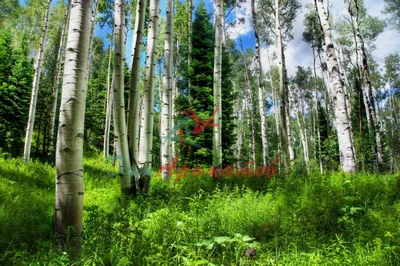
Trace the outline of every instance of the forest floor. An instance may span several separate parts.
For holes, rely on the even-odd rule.
[[[54,167],[36,161],[26,166],[21,159],[10,159],[0,158],[0,265],[400,265],[400,175],[362,173],[356,174],[331,173],[322,175],[315,173],[307,176],[294,172],[289,176],[275,176],[271,178],[255,177],[235,177],[215,179],[205,176],[199,177],[187,176],[176,181],[173,177],[168,183],[159,179],[152,179],[150,195],[146,197],[139,197],[126,204],[121,204],[118,178],[109,174],[116,171],[99,156],[92,156],[85,159],[84,230],[82,252],[78,260],[74,261],[66,254],[52,251],[52,218],[54,206]]]

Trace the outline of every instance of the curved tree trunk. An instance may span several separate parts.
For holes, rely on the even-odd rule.
[[[147,0],[138,0],[136,8],[135,25],[134,35],[132,45],[133,50],[132,53],[132,62],[130,78],[130,92],[129,96],[128,117],[128,131],[129,147],[131,151],[132,155],[132,163],[136,163],[138,161],[139,145],[139,132],[140,118],[139,114],[140,108],[139,109],[140,89],[140,64],[142,52],[143,38],[145,19],[146,12]]]
[[[40,41],[39,50],[34,76],[32,87],[32,92],[31,96],[29,113],[27,126],[26,133],[24,149],[24,163],[28,163],[30,159],[32,136],[34,128],[35,117],[38,91],[40,79],[42,64],[44,49],[48,26],[49,17],[52,0],[48,0],[47,2],[42,33]]]
[[[112,39],[110,40],[109,51],[108,65],[107,72],[107,89],[106,110],[106,116],[104,130],[104,137],[103,148],[104,158],[107,159],[109,155],[110,133],[111,117],[112,113],[113,99],[113,94],[112,89],[113,85],[111,81],[111,62],[113,49],[112,46]]]
[[[141,124],[140,136],[139,165],[141,169],[140,176],[140,188],[145,194],[149,190],[151,174],[152,174],[152,159],[153,137],[154,113],[154,82],[155,66],[157,54],[157,41],[159,21],[159,0],[150,0],[150,18],[148,30],[146,70],[145,79],[144,90],[142,102],[142,116],[143,120]]]
[[[90,31],[91,23],[90,23],[92,0],[84,0],[82,1],[76,1],[72,7],[71,11],[63,79],[62,93],[60,110],[58,134],[56,154],[56,196],[55,205],[54,228],[56,236],[55,247],[63,251],[70,250],[72,255],[79,255],[80,247],[80,238],[82,231],[83,203],[84,186],[83,173],[83,153],[84,119],[86,103],[86,96],[88,80],[88,74],[87,72]]]
[[[113,96],[114,104],[113,102],[114,124],[114,134],[117,141],[117,156],[119,165],[121,193],[126,197],[131,196],[134,192],[134,185],[131,179],[132,175],[138,175],[137,169],[133,167],[131,172],[130,156],[129,153],[125,112],[124,89],[124,77],[125,33],[124,31],[125,27],[125,14],[124,10],[126,5],[125,0],[115,0],[114,41],[115,46],[114,55]]]
[[[351,139],[348,119],[345,100],[345,96],[343,88],[344,85],[341,77],[335,53],[334,46],[331,36],[331,29],[328,18],[327,12],[325,8],[323,0],[315,0],[324,34],[325,42],[325,47],[324,47],[327,59],[328,70],[330,79],[329,83],[333,102],[335,106],[335,116],[338,136],[340,157],[341,164],[343,171],[347,172],[356,170],[356,166]]]

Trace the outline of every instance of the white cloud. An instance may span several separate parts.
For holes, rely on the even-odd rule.
[[[315,3],[311,0],[299,0],[302,6],[302,11],[297,17],[293,25],[294,38],[289,44],[285,52],[286,60],[286,64],[289,76],[294,75],[298,65],[305,67],[312,66],[313,61],[311,48],[306,43],[302,41],[302,34],[304,30],[304,14],[307,12],[306,5]],[[382,34],[379,35],[375,43],[377,49],[373,51],[373,55],[382,67],[384,58],[391,53],[400,52],[400,48],[398,41],[400,38],[400,33],[393,29],[387,27]],[[245,18],[245,23],[236,25],[237,26],[227,29],[227,35],[231,38],[236,39],[252,32],[251,11],[251,4],[250,0],[245,1],[247,2],[241,4],[241,8],[233,11],[231,16],[235,18]],[[382,14],[384,3],[383,1],[369,0],[365,0],[365,6],[369,14],[384,19],[388,17]],[[335,0],[337,1],[330,1],[331,11],[333,17],[335,21],[344,15],[347,15],[347,11],[346,6],[343,1]],[[264,71],[268,71],[269,67],[266,48],[262,48],[261,51],[262,63]],[[270,54],[272,57],[272,53],[277,51],[277,47],[271,46],[270,49]],[[277,64],[277,62],[272,62],[272,64]]]
[[[241,8],[237,7],[231,12],[230,17],[232,17],[232,20],[236,19],[237,21],[236,25],[234,26],[230,26],[226,31],[227,36],[232,39],[236,39],[240,37],[241,36],[251,33],[253,29],[252,24],[251,2],[252,1],[248,0],[246,2],[242,3],[240,3],[240,7]],[[244,23],[238,23],[240,19],[244,19]]]

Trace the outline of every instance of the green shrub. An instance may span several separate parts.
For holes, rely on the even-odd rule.
[[[51,249],[52,238],[51,229],[54,199],[54,169],[49,165],[36,162],[25,165],[21,159],[0,159],[0,264],[5,265],[239,265],[400,265],[400,231],[398,224],[400,217],[400,177],[395,175],[378,175],[365,173],[347,174],[336,172],[321,175],[316,172],[309,176],[303,176],[294,171],[291,175],[267,178],[243,175],[214,179],[207,175],[195,175],[188,173],[176,182],[176,172],[171,180],[153,179],[149,196],[140,196],[128,203],[121,201],[118,177],[109,175],[117,170],[99,156],[92,154],[84,160],[85,178],[84,234],[81,258],[74,261],[66,254],[59,254]]]

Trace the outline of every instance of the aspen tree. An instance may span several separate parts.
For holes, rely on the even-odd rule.
[[[324,44],[324,48],[327,60],[327,64],[329,76],[329,85],[335,110],[335,117],[338,137],[341,167],[343,171],[347,172],[356,170],[356,165],[353,150],[353,145],[351,141],[350,129],[348,119],[345,100],[345,96],[343,88],[344,85],[341,77],[333,43],[331,35],[331,27],[328,18],[326,7],[325,8],[326,3],[322,0],[315,0],[315,4],[317,8],[324,34],[325,43]]]
[[[172,98],[173,84],[172,80],[173,72],[172,70],[173,66],[173,22],[174,0],[167,0],[167,6],[166,15],[167,19],[166,28],[166,34],[164,56],[164,83],[162,96],[161,125],[161,165],[167,165],[172,158],[172,144],[171,135],[170,131],[172,130]],[[168,180],[170,172],[166,167],[162,172],[162,178]]]
[[[139,144],[139,132],[140,118],[139,114],[140,108],[139,109],[140,87],[140,64],[142,52],[144,30],[146,10],[147,0],[138,0],[136,8],[135,23],[134,35],[132,45],[132,61],[130,77],[130,91],[129,96],[128,119],[128,129],[129,147],[132,153],[132,163],[138,162]]]
[[[63,80],[56,153],[56,181],[54,227],[56,238],[55,246],[59,249],[64,250],[71,250],[72,254],[78,254],[80,250],[80,239],[82,232],[83,204],[84,187],[83,170],[83,145],[85,108],[88,79],[87,67],[88,63],[89,41],[90,37],[92,0],[77,0],[72,3],[70,18],[65,62]]]
[[[109,155],[110,134],[111,116],[112,118],[113,94],[112,89],[113,85],[111,81],[111,65],[113,48],[112,43],[112,38],[110,38],[109,53],[107,72],[107,85],[106,112],[106,116],[104,130],[104,137],[103,148],[104,158],[107,159]]]
[[[367,103],[366,108],[368,108],[371,116],[374,128],[375,134],[376,143],[377,159],[378,167],[379,171],[382,171],[384,162],[383,159],[383,152],[381,134],[377,115],[377,111],[375,107],[375,101],[372,92],[372,87],[369,67],[368,60],[365,47],[364,39],[361,33],[360,28],[360,8],[357,0],[350,0],[349,3],[349,11],[351,16],[355,16],[355,21],[354,25],[356,32],[357,39],[359,43],[359,47],[360,51],[363,70],[366,83],[366,92],[363,93]],[[354,3],[355,15],[352,10],[351,3]]]
[[[263,78],[263,73],[261,61],[260,43],[260,39],[257,28],[257,13],[255,7],[255,0],[251,0],[252,10],[253,26],[256,43],[256,59],[258,66],[258,73],[257,71],[258,81],[259,113],[261,120],[261,134],[262,138],[263,156],[263,164],[266,168],[269,163],[268,138],[267,137],[267,123],[265,113],[264,98]]]
[[[132,175],[138,176],[137,169],[133,166],[131,169],[127,132],[126,123],[124,93],[124,78],[125,32],[124,33],[125,25],[125,14],[124,10],[126,5],[125,0],[115,0],[114,31],[114,43],[115,47],[114,54],[113,89],[113,95],[114,133],[116,140],[117,147],[116,148],[119,168],[121,191],[124,196],[128,197],[133,194],[133,188]]]
[[[289,114],[287,114],[288,108],[287,109],[288,102],[287,91],[286,71],[283,41],[280,18],[279,0],[275,0],[275,6],[276,12],[275,16],[276,22],[276,29],[278,46],[279,60],[280,86],[280,133],[283,153],[284,161],[284,166],[287,171],[290,166],[290,162],[292,159],[293,150],[294,149],[290,148],[291,144],[289,138],[288,126],[289,120],[288,122]]]
[[[54,150],[53,149],[53,143],[55,127],[55,123],[57,104],[61,77],[63,61],[65,53],[66,40],[67,34],[70,10],[71,4],[71,0],[69,0],[66,8],[62,30],[60,39],[60,43],[58,51],[57,60],[56,72],[53,85],[52,105],[49,119],[50,123],[49,134],[50,151]]]
[[[214,105],[214,110],[217,109],[217,110],[214,116],[214,123],[216,125],[213,129],[213,168],[222,168],[222,117],[221,94],[221,90],[222,56],[222,44],[224,28],[223,27],[223,18],[224,14],[223,9],[223,0],[214,0],[215,16],[215,38],[214,61],[214,83],[213,87]]]
[[[141,169],[140,176],[140,189],[147,193],[150,185],[150,180],[152,172],[152,161],[154,114],[154,82],[155,66],[157,55],[157,40],[159,24],[159,0],[150,0],[150,19],[148,29],[146,60],[146,69],[142,102],[142,118],[140,130],[140,136],[139,155],[138,162]]]
[[[34,128],[35,117],[37,101],[38,90],[39,86],[42,67],[43,56],[44,52],[45,42],[48,28],[48,24],[52,0],[48,0],[47,2],[42,32],[37,60],[32,87],[32,91],[30,103],[29,113],[25,139],[24,152],[24,162],[28,163],[30,159],[31,148],[32,140],[32,136]]]

